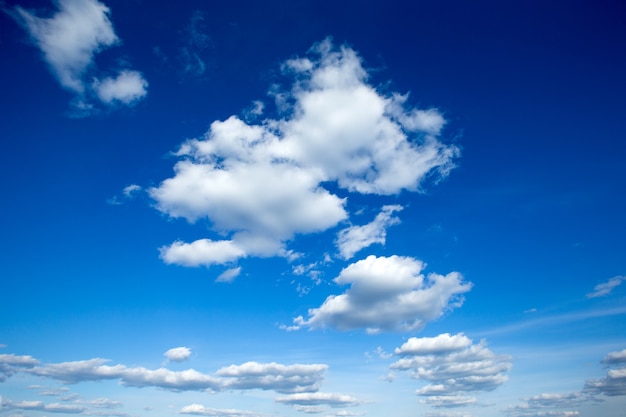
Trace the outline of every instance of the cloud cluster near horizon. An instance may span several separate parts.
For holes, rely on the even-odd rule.
[[[97,53],[120,43],[109,17],[109,8],[96,0],[59,0],[57,12],[50,17],[39,17],[34,13],[17,5],[10,13],[26,30],[35,44],[41,51],[46,62],[62,87],[76,95],[73,104],[76,115],[89,115],[94,109],[93,99],[107,106],[119,104],[132,105],[146,96],[148,84],[140,72],[126,68],[119,70],[117,74],[104,76],[98,72],[93,59]]]
[[[230,264],[247,257],[298,256],[286,246],[295,236],[328,230],[349,219],[346,195],[351,193],[384,196],[394,195],[404,191],[419,191],[428,176],[438,181],[449,173],[459,152],[458,147],[443,144],[438,137],[446,121],[437,109],[420,110],[407,106],[407,95],[381,93],[368,83],[368,74],[356,52],[347,46],[337,47],[328,39],[315,45],[306,57],[288,60],[282,67],[282,75],[291,81],[290,88],[272,90],[279,118],[267,118],[254,125],[234,115],[223,121],[214,121],[204,137],[187,141],[175,153],[180,159],[174,167],[175,175],[148,190],[158,209],[172,218],[183,218],[192,223],[202,219],[208,220],[214,232],[225,237],[217,240],[205,238],[190,242],[177,241],[161,248],[161,257],[166,263],[187,266]],[[352,226],[339,233],[336,244],[341,257],[347,259],[371,244],[385,242],[385,229],[399,221],[392,213],[401,210],[401,206],[387,205],[370,225]]]

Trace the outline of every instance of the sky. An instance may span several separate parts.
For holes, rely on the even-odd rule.
[[[0,222],[0,416],[223,417],[384,417],[623,417],[626,406],[626,94],[626,6],[621,1],[351,1],[280,1],[4,0],[0,2],[0,185],[3,191]]]

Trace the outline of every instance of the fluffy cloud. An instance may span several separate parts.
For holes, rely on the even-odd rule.
[[[182,408],[179,413],[181,414],[198,415],[216,417],[250,417],[257,416],[259,415],[249,411],[245,411],[233,409],[221,409],[209,408],[199,404],[193,404],[189,405]]]
[[[209,220],[214,231],[227,236],[227,246],[239,249],[224,259],[216,242],[206,239],[200,257],[194,244],[177,243],[162,249],[162,257],[167,262],[191,266],[228,262],[244,256],[288,256],[285,243],[297,235],[327,230],[348,217],[344,199],[323,186],[336,183],[341,191],[385,195],[396,194],[403,190],[417,191],[427,176],[444,177],[452,167],[459,149],[441,143],[436,137],[444,122],[438,111],[407,108],[404,95],[385,96],[367,83],[367,75],[357,54],[348,47],[336,48],[327,40],[313,47],[309,57],[290,60],[283,67],[284,74],[294,80],[289,90],[273,94],[282,100],[284,112],[279,119],[265,119],[261,124],[249,124],[234,115],[223,121],[214,121],[204,138],[189,140],[175,154],[182,159],[174,167],[175,175],[149,191],[159,210],[175,218],[184,218],[191,222],[204,218]],[[396,210],[388,207],[377,223],[362,231],[346,232],[341,244],[345,255],[385,238],[382,229],[395,221],[384,217]],[[169,256],[174,249],[177,256]]]
[[[194,266],[230,263],[244,256],[246,252],[232,241],[223,240],[221,241],[213,241],[209,239],[202,239],[189,243],[177,241],[170,245],[160,248],[161,257],[166,264],[176,264],[184,266]]]
[[[306,320],[301,316],[294,319],[294,325],[290,329],[305,327],[313,328],[332,327],[341,330],[364,328],[371,333],[397,330],[404,331],[420,329],[428,322],[438,318],[447,310],[461,305],[463,300],[460,295],[470,290],[473,284],[463,282],[460,273],[453,272],[445,276],[433,273],[424,278],[422,271],[425,266],[421,261],[408,257],[380,257],[371,256],[345,267],[333,281],[341,285],[351,284],[344,294],[329,296],[319,308],[310,309]]]
[[[289,393],[310,392],[317,391],[324,377],[328,366],[323,364],[302,364],[286,365],[275,363],[266,363],[248,362],[241,365],[232,365],[221,369],[216,372],[216,375],[230,379],[224,381],[224,387],[230,389],[251,389],[274,390],[281,393]]]
[[[506,373],[511,369],[511,358],[506,355],[497,355],[487,348],[486,342],[482,341],[478,344],[474,344],[462,334],[454,335],[444,334],[433,338],[412,338],[395,351],[401,358],[391,365],[391,369],[411,371],[412,377],[419,380],[428,381],[427,385],[417,390],[416,394],[424,398],[423,402],[436,407],[455,407],[476,403],[475,397],[465,395],[466,393],[493,390],[508,380]]]
[[[201,373],[193,369],[174,371],[164,368],[152,370],[141,367],[129,367],[120,364],[112,366],[106,365],[107,360],[98,358],[87,360],[48,364],[31,363],[30,367],[21,369],[20,371],[57,380],[67,384],[73,384],[88,381],[119,380],[122,385],[136,387],[155,387],[172,391],[199,391],[248,390],[252,389],[271,390],[281,393],[316,392],[324,378],[328,366],[323,364],[300,364],[286,365],[274,362],[268,363],[247,362],[240,365],[232,365],[220,369],[213,375]],[[186,356],[185,348],[175,348],[165,353],[168,358],[182,358]]]
[[[290,405],[307,406],[314,406],[327,405],[331,407],[339,407],[354,406],[363,403],[354,397],[347,395],[335,393],[315,392],[313,393],[299,393],[283,396],[276,397],[276,402],[278,402]]]
[[[120,72],[116,78],[108,77],[102,80],[96,80],[93,84],[93,88],[99,99],[104,103],[111,104],[117,101],[127,105],[129,105],[145,97],[147,90],[148,83],[139,72],[135,71],[125,70]]]
[[[58,0],[58,12],[48,18],[42,18],[18,6],[14,10],[15,19],[23,25],[41,51],[45,60],[58,80],[62,87],[77,94],[76,106],[84,111],[92,107],[84,101],[94,93],[103,103],[108,104],[115,100],[128,104],[145,96],[147,83],[138,72],[123,70],[115,80],[110,78],[90,84],[86,75],[94,66],[94,55],[99,52],[120,42],[109,18],[109,8],[96,0]]]
[[[626,363],[626,349],[625,349],[621,351],[611,352],[605,356],[601,362],[602,363],[608,365],[614,365],[624,363]]]
[[[598,395],[603,394],[607,396],[619,396],[626,395],[626,367],[620,367],[622,368],[612,369],[609,370],[606,377],[599,379],[591,379],[586,381],[583,392],[593,395]],[[626,349],[621,351],[611,352],[600,362],[609,366],[626,364]]]
[[[596,285],[593,292],[587,294],[587,298],[592,298],[601,297],[607,295],[611,293],[615,287],[619,286],[626,278],[622,276],[617,276],[608,280],[607,282]]]
[[[385,244],[386,238],[386,229],[390,226],[400,223],[399,217],[393,216],[394,212],[402,210],[402,206],[396,205],[389,205],[383,206],[382,210],[371,223],[361,226],[352,226],[339,232],[337,239],[337,244],[341,257],[345,259],[349,259],[353,257],[355,253],[375,243]]]
[[[191,350],[186,347],[179,347],[170,349],[164,353],[164,357],[165,355],[169,361],[182,362],[189,358],[191,354]]]
[[[21,356],[12,354],[0,354],[0,382],[4,382],[7,378],[24,368],[31,368],[39,363],[36,359],[30,356],[24,355]]]

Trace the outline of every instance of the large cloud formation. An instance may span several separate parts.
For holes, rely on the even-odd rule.
[[[17,6],[13,14],[16,19],[27,31],[36,45],[41,50],[44,59],[63,88],[76,93],[75,107],[79,110],[86,112],[93,106],[88,102],[94,97],[107,106],[117,103],[129,105],[143,98],[147,93],[148,83],[139,72],[127,69],[121,70],[117,76],[99,79],[89,70],[94,68],[94,54],[120,43],[109,17],[109,8],[96,0],[60,0],[57,2],[59,10],[51,17],[42,18],[29,11]]]
[[[383,331],[406,331],[422,329],[427,322],[437,319],[447,310],[461,305],[463,301],[462,294],[470,290],[473,285],[464,281],[462,275],[454,271],[444,276],[432,273],[425,277],[422,273],[425,263],[409,257],[392,256],[388,257],[378,257],[371,255],[365,259],[354,263],[343,269],[334,280],[337,284],[351,286],[342,295],[330,295],[320,307],[309,310],[307,320],[300,316],[294,319],[294,325],[285,329],[296,330],[302,327],[315,328],[330,327],[342,330],[364,328],[370,333],[377,333]]]
[[[231,263],[248,256],[291,256],[285,244],[296,235],[324,231],[348,218],[345,196],[338,196],[337,192],[384,195],[393,195],[405,190],[418,191],[427,176],[442,177],[448,174],[459,151],[456,147],[444,145],[437,137],[446,121],[436,109],[419,110],[406,106],[407,96],[396,94],[384,95],[367,83],[368,75],[355,51],[348,47],[335,47],[329,39],[312,47],[308,57],[289,60],[283,66],[283,74],[293,80],[291,87],[285,91],[274,91],[281,118],[268,118],[257,124],[250,124],[235,116],[213,123],[204,137],[187,141],[175,153],[180,159],[174,167],[175,175],[149,190],[159,210],[174,218],[183,218],[191,222],[208,218],[214,231],[226,237],[215,240],[207,238],[191,243],[177,241],[161,249],[161,257],[167,263],[193,266]],[[340,243],[343,256],[348,257],[365,245],[384,240],[383,228],[395,222],[389,215],[398,208],[385,208],[388,218],[380,218],[369,235],[357,244],[348,231]]]

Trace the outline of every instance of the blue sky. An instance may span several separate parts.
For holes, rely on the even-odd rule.
[[[172,416],[261,417],[322,416],[529,417],[622,416],[626,403],[626,270],[624,251],[626,196],[626,82],[626,8],[618,1],[583,2],[346,2],[307,1],[165,2],[73,0],[0,2],[1,179],[3,192],[0,249],[0,416]]]

